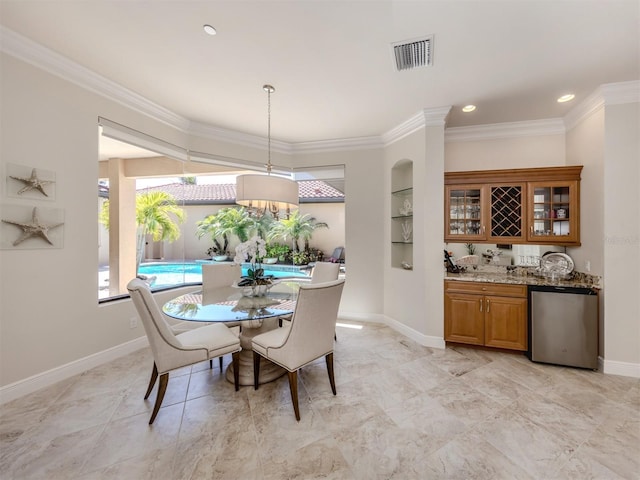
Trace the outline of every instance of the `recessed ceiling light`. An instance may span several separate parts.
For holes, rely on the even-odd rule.
[[[462,110],[463,112],[468,113],[473,111],[476,110],[476,106],[474,105],[467,105],[462,108]]]
[[[558,98],[557,101],[558,103],[562,103],[567,102],[573,99],[574,99],[575,95],[573,94],[565,94]]]
[[[208,24],[205,24],[203,27],[204,31],[209,35],[216,35],[216,29],[212,26]]]

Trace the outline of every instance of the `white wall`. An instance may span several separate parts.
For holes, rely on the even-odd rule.
[[[354,319],[360,318],[367,319],[380,317],[383,309],[383,286],[382,253],[384,248],[383,227],[384,222],[383,213],[383,166],[381,150],[356,150],[352,151],[332,152],[316,154],[293,154],[292,163],[298,168],[339,165],[345,165],[345,249],[347,261],[347,278],[341,303],[341,311],[346,312]]]
[[[557,166],[565,165],[565,140],[564,135],[541,135],[534,136],[467,141],[446,141],[445,146],[445,171],[450,172],[456,171],[479,170]]]
[[[638,180],[640,176],[640,102],[630,104],[605,106],[604,147],[604,273],[606,293],[605,312],[605,373],[610,366],[622,368],[626,365],[640,376],[640,278],[638,274],[640,265],[640,190]]]
[[[97,253],[98,241],[96,187],[98,171],[98,114],[104,114],[134,125],[150,127],[150,122],[116,104],[8,56],[2,56],[0,100],[2,121],[0,154],[3,170],[6,162],[53,170],[56,174],[56,200],[45,204],[65,210],[64,249],[0,250],[0,385],[5,385],[123,343],[143,334],[142,329],[129,329],[129,317],[134,313],[130,305],[112,305],[99,307],[97,301]],[[159,124],[153,133],[175,141],[180,139]],[[11,199],[11,204],[43,204]],[[2,190],[0,201],[8,202],[2,181]]]
[[[443,347],[443,284],[442,237],[444,202],[443,184],[444,172],[444,124],[440,126],[428,126],[390,145],[385,148],[385,199],[384,212],[385,216],[384,313],[392,325],[423,344],[435,347]],[[413,271],[392,267],[390,222],[391,213],[391,170],[399,161],[412,160],[413,167]]]
[[[581,247],[567,249],[574,260],[577,270],[586,272],[586,262],[590,261],[591,273],[602,276],[604,272],[603,230],[604,226],[604,106],[590,115],[566,133],[567,165],[584,165],[581,180],[580,202],[581,208]]]

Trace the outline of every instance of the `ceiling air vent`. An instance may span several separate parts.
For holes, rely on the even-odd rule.
[[[394,66],[397,71],[403,71],[432,65],[433,43],[433,35],[427,37],[400,42],[391,44],[394,57]]]

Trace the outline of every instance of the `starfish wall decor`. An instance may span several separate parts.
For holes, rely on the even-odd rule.
[[[31,223],[25,223],[2,219],[2,222],[19,227],[22,231],[21,236],[13,242],[12,246],[17,246],[29,238],[35,237],[36,238],[41,238],[51,245],[54,245],[49,236],[48,232],[53,229],[59,227],[64,224],[64,222],[53,224],[45,224],[39,220],[37,212],[37,207],[33,207]]]
[[[8,176],[13,179],[21,182],[26,185],[18,191],[17,194],[20,195],[26,192],[34,190],[38,191],[47,197],[49,196],[44,188],[47,185],[55,183],[53,180],[42,180],[38,178],[35,167],[34,169],[33,167],[30,177],[21,177],[10,175]]]

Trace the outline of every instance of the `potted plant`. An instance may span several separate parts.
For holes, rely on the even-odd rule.
[[[214,244],[214,246],[210,247],[206,252],[207,256],[213,260],[219,262],[228,260],[229,256],[229,252],[222,249]]]
[[[266,255],[263,260],[265,264],[274,264],[280,261],[285,261],[286,255],[289,253],[290,249],[287,245],[279,243],[266,243]]]
[[[257,235],[240,244],[236,248],[236,254],[234,260],[235,263],[241,265],[246,261],[250,261],[250,266],[247,271],[247,275],[242,277],[242,279],[238,282],[238,286],[247,288],[242,292],[246,296],[264,296],[272,284],[272,275],[264,275],[264,270],[261,263],[266,254],[265,241]]]

